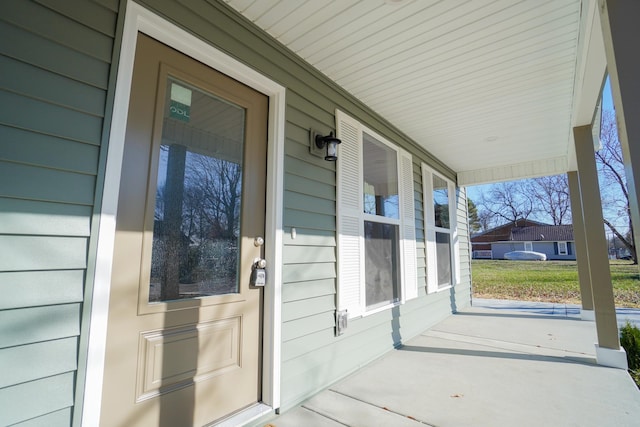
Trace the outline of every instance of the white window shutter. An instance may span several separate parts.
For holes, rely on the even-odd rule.
[[[362,315],[365,303],[364,284],[364,256],[364,226],[362,218],[363,213],[362,154],[362,132],[360,123],[336,109],[336,135],[342,142],[339,147],[339,155],[337,167],[337,229],[338,239],[337,243],[338,267],[338,310],[347,309],[349,318]]]
[[[401,240],[401,247],[403,271],[404,300],[409,300],[418,297],[417,286],[417,258],[416,248],[414,191],[413,172],[413,163],[411,154],[404,151],[400,151],[400,168],[401,190],[402,203]]]

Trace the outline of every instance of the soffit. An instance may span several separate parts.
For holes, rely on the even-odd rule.
[[[571,135],[577,88],[581,90],[584,60],[583,33],[591,30],[585,23],[584,5],[594,6],[591,0],[518,1],[514,0],[424,0],[402,1],[365,0],[227,0],[228,4],[383,117],[455,171],[464,185],[569,171],[572,148]]]

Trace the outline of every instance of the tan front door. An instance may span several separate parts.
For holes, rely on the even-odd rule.
[[[261,400],[262,290],[249,284],[253,262],[263,256],[255,238],[264,236],[267,119],[267,97],[144,35],[138,35],[119,197],[110,301],[101,426],[199,426],[220,419]]]

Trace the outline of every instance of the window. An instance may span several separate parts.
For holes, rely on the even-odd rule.
[[[524,242],[524,250],[527,251],[533,251],[533,246],[532,242],[528,241],[530,242]]]
[[[365,265],[365,305],[367,310],[399,301],[399,287],[400,283],[399,268],[399,205],[397,152],[364,131],[362,148],[363,170],[363,190]]]
[[[427,272],[427,292],[434,292],[451,287],[455,284],[459,275],[458,244],[455,211],[455,189],[454,184],[423,164],[422,168],[425,220]]]
[[[568,255],[568,246],[566,241],[560,241],[562,242],[558,242],[558,254],[561,255]]]
[[[412,160],[410,155],[340,111],[336,111],[337,135],[342,141],[337,168],[338,290],[338,308],[347,310],[350,318],[378,311],[417,296],[417,268],[416,263]]]

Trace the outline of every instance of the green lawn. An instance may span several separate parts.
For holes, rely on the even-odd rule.
[[[472,260],[472,269],[473,292],[475,297],[519,300],[580,303],[580,294],[576,262],[566,261],[543,261]],[[611,261],[611,273],[616,305],[620,307],[633,307],[640,308],[640,272],[637,265],[633,265],[630,261]]]

